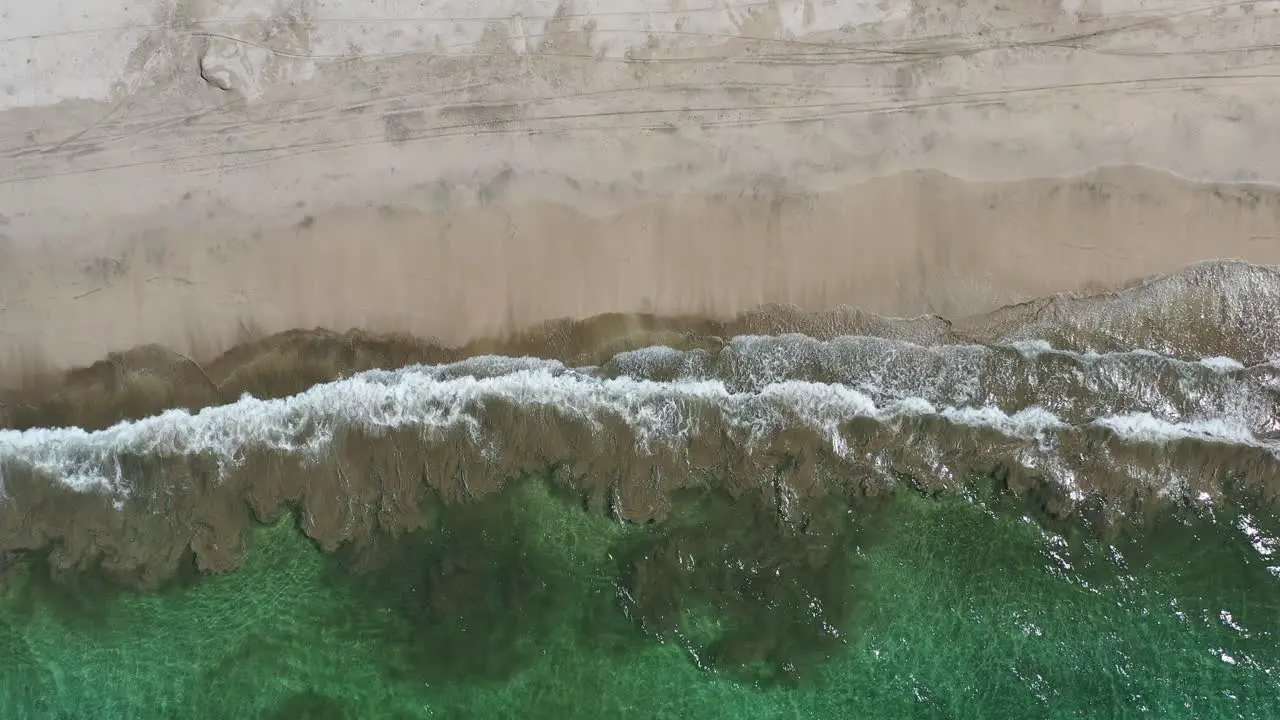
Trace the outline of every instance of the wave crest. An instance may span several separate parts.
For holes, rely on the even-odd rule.
[[[550,471],[559,486],[601,511],[632,522],[663,518],[680,489],[710,487],[759,499],[785,522],[804,517],[816,501],[836,495],[855,503],[905,487],[928,493],[966,491],[976,477],[995,478],[1049,521],[1089,514],[1106,525],[1154,503],[1202,503],[1239,490],[1273,501],[1280,455],[1280,332],[1274,321],[1280,282],[1274,269],[1220,262],[1095,298],[1059,297],[955,325],[934,317],[895,321],[843,309],[812,316],[772,307],[729,321],[616,316],[553,324],[522,336],[453,350],[411,338],[297,331],[246,343],[206,365],[151,345],[69,374],[52,392],[11,396],[0,435],[0,553],[47,548],[60,567],[99,565],[136,584],[154,584],[174,574],[188,555],[204,570],[229,570],[243,559],[251,519],[270,520],[296,507],[307,532],[329,551],[373,536],[411,531],[426,522],[432,505],[477,501],[527,473]]]

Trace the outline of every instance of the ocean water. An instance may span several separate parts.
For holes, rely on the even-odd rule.
[[[578,717],[873,718],[1280,718],[1280,395],[1279,284],[1272,269],[1226,264],[1195,269],[1100,300],[1045,302],[1034,314],[997,317],[989,334],[926,344],[896,331],[750,334],[625,350],[593,365],[552,358],[487,356],[342,374],[298,392],[266,393],[85,428],[10,422],[0,437],[0,718],[371,718]]]
[[[844,580],[840,587],[796,588],[821,595],[840,634],[823,643],[803,612],[779,618],[765,601],[743,613],[755,622],[736,631],[757,634],[780,661],[811,663],[797,680],[769,668],[711,667],[698,655],[740,617],[712,606],[690,609],[684,635],[647,633],[629,620],[616,590],[617,574],[606,550],[633,532],[560,502],[534,481],[511,497],[518,531],[465,548],[420,549],[404,556],[403,577],[333,581],[327,561],[286,521],[256,531],[256,549],[243,569],[168,595],[104,598],[91,587],[63,596],[17,594],[5,608],[4,717],[265,717],[827,717],[855,712],[868,717],[1264,717],[1280,713],[1277,582],[1245,531],[1211,515],[1162,519],[1139,536],[1111,545],[1050,535],[1014,514],[961,500],[931,500],[910,496],[893,502],[875,539],[847,547],[851,567],[823,581]],[[427,573],[453,551],[478,555],[459,607],[433,608],[413,595],[429,591]],[[800,636],[793,653],[777,634]],[[458,543],[483,534],[472,528]]]

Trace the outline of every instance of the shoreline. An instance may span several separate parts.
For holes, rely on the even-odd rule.
[[[140,0],[0,0],[0,512],[0,717],[701,717],[1125,716],[1280,717],[1280,212],[1280,133],[1275,132],[1280,0],[1201,5],[1180,0],[862,0]]]
[[[1169,274],[1133,280],[1114,289],[1085,293],[1065,292],[1026,300],[970,316],[950,318],[935,314],[891,318],[844,305],[813,312],[796,305],[765,304],[728,317],[642,313],[603,313],[580,319],[558,318],[516,331],[450,345],[436,338],[366,329],[293,328],[273,333],[240,324],[235,344],[217,353],[202,353],[151,343],[108,354],[95,362],[67,370],[30,366],[0,373],[9,385],[0,384],[0,429],[76,426],[92,431],[180,407],[193,411],[233,402],[247,392],[260,399],[286,398],[316,385],[370,370],[395,370],[409,366],[454,363],[484,355],[536,358],[564,363],[568,367],[599,366],[621,353],[661,346],[681,351],[700,349],[716,352],[737,336],[799,334],[820,341],[846,336],[881,338],[923,346],[1049,342],[1056,348],[1090,353],[1146,349],[1190,360],[1221,356],[1247,367],[1275,359],[1280,330],[1256,323],[1224,332],[1203,323],[1205,311],[1220,317],[1244,314],[1249,303],[1269,303],[1280,291],[1280,266],[1260,266],[1236,260],[1198,262]],[[1184,354],[1193,346],[1199,357]]]
[[[120,32],[100,33],[66,0],[20,17],[7,57],[23,57],[0,102],[0,354],[0,438],[5,444],[0,550],[57,545],[67,568],[104,561],[127,577],[165,576],[187,551],[211,568],[237,565],[248,519],[297,508],[315,520],[309,536],[331,547],[367,530],[412,527],[420,498],[477,496],[530,469],[581,461],[568,483],[632,521],[662,517],[671,491],[727,469],[769,502],[819,491],[818,475],[877,480],[840,491],[871,493],[908,476],[921,487],[956,490],[956,472],[1002,462],[1050,512],[1070,513],[1075,472],[1107,499],[1141,505],[1173,474],[1188,481],[1174,496],[1222,490],[1224,466],[1261,466],[1253,482],[1270,489],[1280,305],[1280,136],[1271,131],[1274,45],[1260,43],[1280,20],[1280,2],[1176,9],[1139,0],[1022,5],[895,0],[876,6],[805,2],[635,3],[606,10],[572,2],[382,8],[364,3],[236,4],[167,0],[119,11]],[[498,353],[625,369],[627,349],[671,345],[682,362],[713,364],[704,376],[659,364],[641,408],[612,379],[542,367],[538,386],[418,375],[370,411],[418,412],[398,433],[378,436],[341,395],[310,407],[295,398],[355,372]],[[862,337],[805,353],[806,365],[765,388],[730,393],[740,367],[762,370],[799,357],[777,346],[754,358],[729,337],[788,334]],[[244,393],[311,413],[302,427],[279,415],[264,436],[238,435]],[[706,431],[695,443],[649,455],[640,441],[652,417],[676,417]],[[128,485],[117,497],[73,491],[41,462],[81,464]],[[871,401],[848,386],[898,371],[913,353],[925,385]],[[981,383],[963,375],[976,352],[989,367],[976,396],[917,396]],[[292,444],[336,442],[323,470],[303,466]],[[209,450],[210,436],[173,408],[208,409],[226,446]],[[143,417],[149,435],[133,437],[83,431]],[[1202,415],[1218,425],[1245,418],[1243,433],[1203,432]],[[91,65],[72,46],[102,41]],[[1132,424],[1135,412],[1176,438]],[[212,455],[254,465],[228,471]],[[546,402],[551,387],[578,406]],[[1076,353],[1039,353],[1032,342]],[[1117,463],[1092,467],[1093,451]]]
[[[299,511],[302,531],[327,552],[413,531],[446,508],[483,501],[532,473],[550,474],[554,485],[597,513],[638,525],[665,519],[685,491],[715,491],[771,508],[785,525],[832,498],[858,503],[899,492],[963,494],[976,477],[998,483],[1050,524],[1080,524],[1101,532],[1172,505],[1205,505],[1238,496],[1269,505],[1279,499],[1280,329],[1269,323],[1280,303],[1280,268],[1216,261],[1116,291],[1088,297],[1052,296],[957,325],[938,316],[896,321],[845,308],[817,314],[777,307],[724,321],[618,315],[555,323],[509,341],[452,348],[407,337],[300,330],[252,340],[207,364],[158,346],[145,346],[69,374],[62,386],[10,399],[0,415],[0,552],[52,550],[62,571],[97,567],[129,585],[156,586],[193,561],[201,571],[222,572],[243,564],[252,523]]]
[[[762,306],[793,305],[807,314],[845,305],[885,317],[974,316],[1057,293],[1097,293],[1220,256],[1262,264],[1280,264],[1280,191],[1258,186],[1191,184],[1149,169],[1111,169],[1071,179],[977,184],[934,173],[911,173],[818,193],[771,190],[735,195],[689,195],[639,204],[612,216],[592,217],[560,204],[520,201],[521,193],[485,204],[427,210],[389,206],[331,211],[246,235],[226,229],[176,226],[69,251],[59,242],[0,251],[0,387],[14,385],[14,376],[87,365],[111,353],[155,343],[206,361],[233,347],[247,331],[264,336],[302,327],[357,328],[377,334],[408,334],[452,346],[525,333],[545,323],[606,314],[703,317],[724,322]]]

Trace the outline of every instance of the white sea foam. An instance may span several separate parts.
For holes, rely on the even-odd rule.
[[[1264,448],[1270,448],[1275,444],[1258,439],[1248,427],[1232,419],[1218,418],[1172,423],[1144,413],[1135,413],[1099,418],[1093,424],[1110,429],[1127,439],[1154,444],[1164,444],[1182,439],[1192,438],[1216,442]]]
[[[1245,369],[1245,365],[1234,359],[1220,356],[1203,358],[1199,361],[1201,365],[1222,373],[1229,373]]]
[[[928,346],[884,338],[844,337],[823,342],[803,335],[737,337],[718,353],[648,349],[618,355],[609,364],[610,374],[629,374],[641,377],[723,379],[732,391],[759,391],[767,385],[791,379],[816,379],[848,385],[868,395],[879,406],[920,398],[938,407],[1025,407],[1038,404],[1053,410],[1064,423],[1082,424],[1102,415],[1144,413],[1173,424],[1198,417],[1231,416],[1254,428],[1261,428],[1277,416],[1276,396],[1266,388],[1267,377],[1237,372],[1244,364],[1221,357],[1207,363],[1168,357],[1147,350],[1097,354],[1055,350],[1044,341],[1020,342],[1006,346],[966,345]]]
[[[602,419],[612,416],[627,424],[637,437],[637,451],[647,451],[657,444],[677,442],[701,431],[709,416],[718,428],[736,428],[754,443],[798,424],[829,438],[833,452],[843,455],[848,451],[839,426],[858,417],[893,425],[907,418],[934,416],[953,424],[990,429],[1012,438],[1042,442],[1047,434],[1071,427],[1051,411],[1032,405],[1011,414],[995,406],[941,407],[919,396],[878,404],[869,394],[849,385],[790,380],[765,383],[759,390],[732,391],[719,379],[687,379],[664,382],[628,377],[600,378],[553,361],[524,358],[483,357],[452,364],[370,372],[313,387],[293,397],[268,401],[249,397],[192,414],[182,409],[92,432],[76,428],[0,431],[0,463],[25,463],[79,490],[99,488],[123,494],[122,457],[208,455],[225,469],[237,466],[249,449],[275,450],[314,457],[328,449],[339,428],[393,429],[418,428],[427,439],[449,429],[464,428],[478,445],[484,443],[483,404],[497,400],[525,407],[551,409],[602,429]],[[1239,419],[1225,417],[1173,423],[1141,412],[1097,417],[1090,424],[1109,428],[1126,441],[1159,444],[1188,437],[1276,450],[1274,442],[1258,439]]]

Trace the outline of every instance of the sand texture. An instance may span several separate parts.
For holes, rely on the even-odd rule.
[[[844,305],[885,316],[941,315],[953,320],[1055,292],[1103,289],[1214,257],[1280,263],[1280,149],[1274,39],[1280,36],[1280,3],[1020,2],[744,3],[625,3],[606,13],[584,3],[505,3],[485,16],[458,3],[358,17],[353,3],[301,3],[287,12],[182,1],[156,7],[157,23],[123,16],[111,50],[101,31],[82,30],[66,2],[10,24],[32,35],[9,43],[0,80],[10,88],[0,123],[0,382],[12,386],[32,372],[88,365],[111,353],[156,343],[207,362],[246,336],[317,327],[411,334],[450,346],[525,329],[548,320],[612,313],[730,318],[765,303],[787,303],[812,312]],[[75,60],[73,36],[100,39],[94,58]]]

